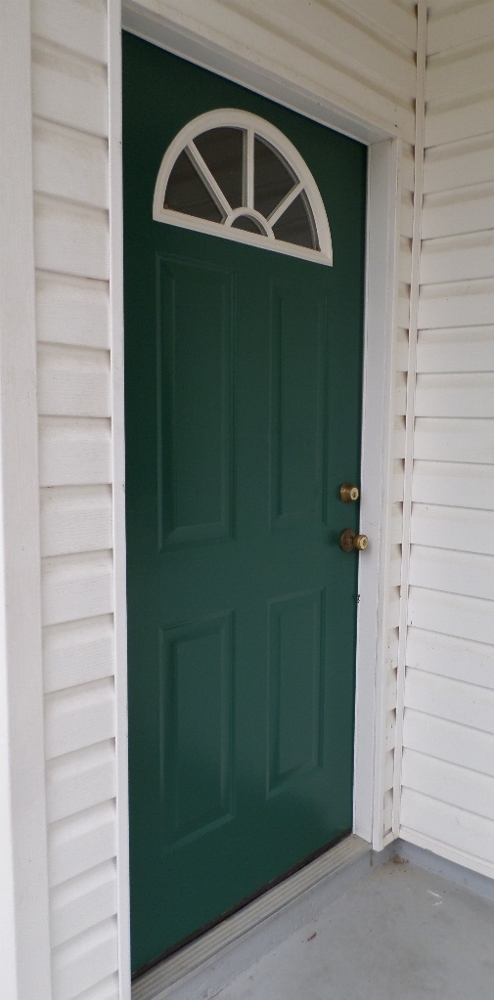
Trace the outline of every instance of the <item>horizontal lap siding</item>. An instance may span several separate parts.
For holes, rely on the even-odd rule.
[[[416,31],[414,4],[395,0],[330,0],[324,3],[302,3],[298,0],[270,0],[266,3],[237,0],[178,0],[145,0],[138,5],[173,21],[250,61],[254,58],[261,71],[287,78],[293,84],[354,115],[358,115],[413,142],[414,138],[415,51]]]
[[[38,387],[44,677],[46,704],[46,746],[54,1000],[117,1000],[119,992],[117,962],[116,791],[112,522],[112,451],[109,280],[109,196],[107,44],[108,14],[105,0],[34,0],[32,9],[36,287],[36,318],[39,347]],[[405,0],[333,0],[327,3],[300,4],[297,0],[272,0],[267,4],[221,0],[147,0],[148,9],[273,73],[356,117],[361,117],[403,139],[398,314],[395,347],[396,426],[393,442],[393,503],[390,520],[387,683],[385,687],[384,833],[391,825],[402,526],[403,477],[414,174],[414,121],[416,21],[414,4]]]
[[[53,1000],[116,1000],[118,995],[117,966],[116,790],[113,604],[110,339],[109,322],[109,222],[107,44],[106,4],[101,0],[36,1],[33,6],[33,104],[35,251],[37,275],[38,393],[40,449],[40,499],[45,727],[51,916]]]
[[[407,656],[401,813],[402,835],[479,871],[494,875],[494,496],[494,141],[493,122],[494,70],[494,11],[491,1],[451,6],[439,0],[431,6],[428,29],[426,136],[416,396],[416,417]]]

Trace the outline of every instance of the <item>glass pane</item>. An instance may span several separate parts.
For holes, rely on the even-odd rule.
[[[250,217],[246,216],[239,216],[232,224],[232,228],[240,229],[252,233],[266,235],[266,234],[257,221]]]
[[[286,210],[273,228],[274,236],[278,239],[308,248],[319,249],[315,234],[315,226],[311,225],[312,215],[305,196],[302,192]]]
[[[232,208],[239,208],[242,204],[242,189],[243,145],[244,131],[236,128],[224,127],[209,130],[194,140],[195,144]]]
[[[189,214],[193,216],[216,222],[222,222],[222,216],[220,212],[184,150],[179,156],[172,169],[166,190],[164,207],[172,210]]]
[[[267,218],[294,185],[295,180],[291,172],[272,147],[256,136],[254,142],[254,207]]]

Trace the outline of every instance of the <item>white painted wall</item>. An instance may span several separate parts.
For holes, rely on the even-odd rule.
[[[426,92],[424,184],[417,363],[410,582],[402,776],[401,837],[494,877],[494,102],[494,7],[491,0],[473,3],[433,0],[429,11]]]

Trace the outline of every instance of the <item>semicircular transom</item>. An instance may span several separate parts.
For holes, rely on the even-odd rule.
[[[153,220],[212,234],[332,266],[332,241],[326,210],[316,182],[302,156],[282,132],[261,117],[236,109],[225,108],[206,113],[192,120],[178,133],[164,154],[155,185],[153,208]]]

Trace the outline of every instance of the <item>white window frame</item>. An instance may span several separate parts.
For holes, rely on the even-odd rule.
[[[156,180],[152,212],[154,220],[277,252],[329,266],[333,264],[333,256],[331,234],[325,206],[314,178],[302,156],[284,133],[260,116],[234,108],[222,108],[205,113],[191,120],[173,139],[164,154]],[[247,179],[245,205],[233,211],[212,176],[194,144],[194,140],[210,129],[232,127],[244,130],[247,135]],[[199,173],[214,202],[226,217],[223,222],[214,222],[164,207],[167,186],[170,174],[180,154],[188,147],[191,151]],[[254,209],[254,136],[262,138],[282,156],[297,180],[290,192],[266,219]],[[313,218],[319,250],[307,248],[275,238],[272,227],[300,193],[305,193]],[[266,232],[266,236],[231,228],[232,221],[243,215],[257,218]]]

